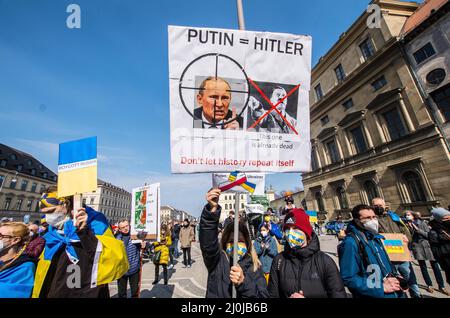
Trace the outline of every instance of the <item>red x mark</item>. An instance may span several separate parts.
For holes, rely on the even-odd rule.
[[[256,125],[270,113],[274,110],[276,111],[287,125],[298,135],[298,133],[294,127],[286,119],[276,107],[281,103],[293,93],[300,87],[300,83],[292,89],[286,96],[281,99],[274,105],[272,103],[268,97],[265,94],[258,86],[257,84],[252,81],[252,79],[248,78],[250,82],[265,100],[268,102],[271,107],[267,112],[263,115],[248,128],[250,129],[255,128]]]

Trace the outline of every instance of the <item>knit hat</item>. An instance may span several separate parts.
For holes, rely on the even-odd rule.
[[[301,230],[302,231],[310,238],[313,230],[311,225],[310,223],[309,216],[303,209],[299,208],[295,208],[291,210],[286,215],[284,219],[283,227],[283,231],[284,231],[289,227],[293,227]]]
[[[449,211],[445,209],[440,207],[441,208],[433,208],[431,211],[431,213],[434,218],[438,220],[441,220],[444,216],[449,215],[450,215],[450,211]]]

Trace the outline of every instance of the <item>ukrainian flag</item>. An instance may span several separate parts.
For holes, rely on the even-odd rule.
[[[385,240],[384,243],[386,250],[387,253],[390,254],[403,254],[404,252],[403,244],[402,241],[398,240]]]
[[[309,215],[309,219],[310,223],[318,223],[318,219],[317,212],[318,211],[308,210],[305,212]]]
[[[63,197],[94,191],[97,189],[97,137],[91,137],[89,138],[63,143],[59,145],[58,178],[58,197]]]

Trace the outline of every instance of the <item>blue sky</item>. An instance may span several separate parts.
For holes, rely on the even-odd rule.
[[[167,28],[168,24],[200,27],[237,28],[235,0],[202,1],[198,0],[155,1],[133,0],[38,0],[0,0],[0,142],[30,153],[56,172],[58,143],[91,136],[98,136],[99,177],[129,190],[144,183],[161,182],[162,204],[170,204],[198,216],[204,203],[204,194],[210,186],[210,174],[171,175],[170,170]],[[313,1],[281,0],[276,1],[244,0],[245,22],[248,30],[307,34],[313,36],[313,65],[366,8],[368,0]],[[274,174],[267,177],[267,184],[271,184],[279,191],[300,187],[300,174]],[[66,24],[66,8],[71,2],[81,6],[81,29],[67,29]]]

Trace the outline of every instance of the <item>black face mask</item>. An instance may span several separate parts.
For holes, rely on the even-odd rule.
[[[380,216],[384,214],[385,210],[383,207],[379,206],[374,206],[373,209],[376,215]]]

